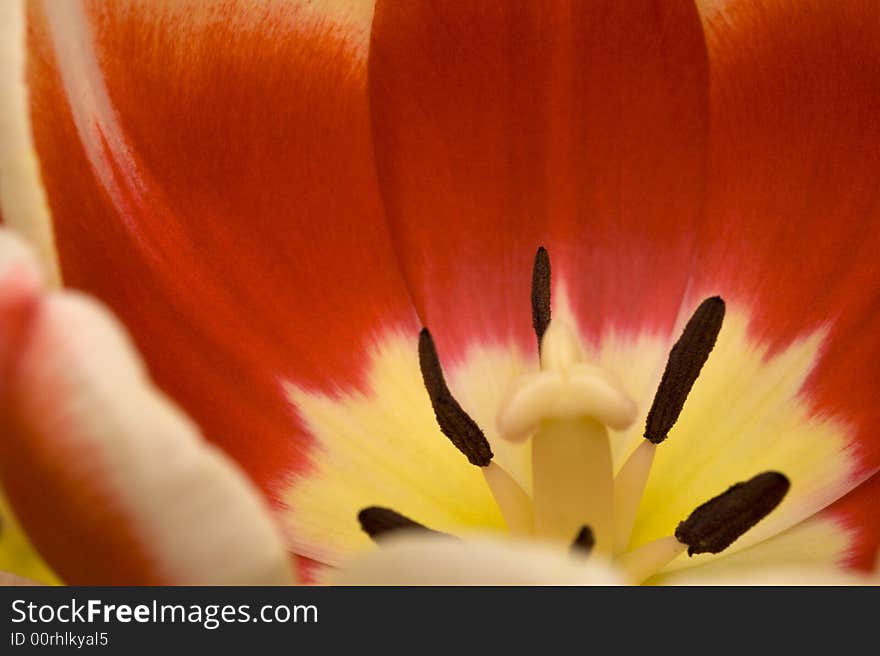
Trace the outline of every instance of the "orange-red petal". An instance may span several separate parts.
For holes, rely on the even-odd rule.
[[[668,331],[677,313],[688,275],[693,231],[701,216],[708,107],[706,54],[699,17],[693,7],[681,2],[624,3],[611,0],[594,2],[471,3],[377,2],[370,52],[370,97],[379,180],[403,271],[422,320],[433,329],[440,351],[454,358],[475,341],[514,338],[533,349],[529,303],[532,258],[539,244],[550,249],[556,283],[565,282],[584,329],[593,337],[613,325]]]
[[[307,440],[281,387],[284,379],[325,389],[360,382],[362,351],[370,345],[373,331],[391,327],[415,330],[409,299],[398,275],[375,184],[367,114],[364,43],[369,7],[336,14],[321,4],[275,2],[259,6],[244,1],[200,3],[103,2],[35,3],[30,7],[29,79],[36,144],[55,222],[65,284],[92,292],[110,305],[128,327],[160,386],[182,404],[201,427],[269,490],[300,464]]]
[[[851,537],[849,551],[845,555],[843,564],[853,569],[880,574],[877,568],[880,564],[880,472],[819,514],[823,517],[829,517],[838,522],[840,526],[849,532]]]

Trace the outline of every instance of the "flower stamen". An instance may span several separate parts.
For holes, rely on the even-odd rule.
[[[759,474],[748,481],[735,484],[726,491],[695,509],[688,518],[679,524],[675,532],[675,537],[688,547],[688,554],[718,553],[726,548],[776,508],[790,489],[789,479],[781,473],[772,471]]]
[[[719,296],[706,298],[694,312],[679,338],[670,351],[665,368],[646,421],[643,441],[623,466],[615,478],[614,499],[615,532],[614,547],[615,554],[624,551],[628,545],[638,509],[654,459],[656,446],[666,439],[670,430],[678,419],[688,396],[717,340],[725,314],[725,303]]]
[[[482,468],[483,475],[503,516],[508,529],[512,534],[521,535],[531,535],[534,530],[534,516],[532,499],[522,487],[506,470],[493,461],[486,466]]]
[[[618,472],[614,479],[614,553],[621,553],[628,547],[636,517],[653,463],[657,446],[648,440],[642,440]]]
[[[787,477],[777,472],[764,472],[745,482],[737,483],[724,492],[696,508],[684,521],[680,522],[673,535],[654,540],[615,559],[615,564],[627,573],[632,583],[639,583],[653,575],[686,550],[690,556],[701,553],[720,553],[777,507],[789,490],[790,483]]]
[[[369,535],[374,541],[391,533],[406,530],[413,530],[436,534],[446,535],[425,526],[397,512],[387,508],[375,506],[362,509],[358,514],[358,519],[363,531]]]
[[[423,328],[419,337],[419,363],[424,384],[429,395],[436,419],[442,433],[448,437],[454,446],[466,456],[472,465],[485,467],[492,461],[493,455],[490,445],[483,432],[472,418],[467,414],[448,389],[433,339],[427,328]]]
[[[540,353],[542,339],[551,320],[551,272],[549,255],[546,249],[542,246],[537,249],[534,261],[531,290],[532,322],[537,339]]]
[[[687,545],[681,543],[673,536],[667,536],[652,541],[614,559],[615,566],[625,573],[632,584],[636,585],[641,583],[656,573],[686,550]]]
[[[592,530],[588,525],[583,525],[574,540],[571,546],[571,553],[581,556],[588,556],[591,552],[595,544],[595,537]]]
[[[670,351],[666,366],[646,421],[644,437],[655,445],[665,440],[669,432],[679,417],[685,402],[702,368],[715,345],[725,314],[725,303],[718,295],[706,299],[701,303],[688,322],[681,336]]]
[[[428,393],[436,419],[442,433],[447,436],[455,447],[465,455],[470,463],[481,468],[484,477],[509,528],[513,533],[526,534],[531,533],[533,525],[532,504],[527,494],[508,473],[492,461],[493,454],[489,443],[480,427],[467,413],[453,396],[447,386],[433,338],[427,328],[423,328],[419,337],[419,362],[424,384]]]

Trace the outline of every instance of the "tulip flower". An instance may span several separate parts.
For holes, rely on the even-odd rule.
[[[471,3],[451,2],[69,2],[6,3],[0,75],[11,92],[0,108],[0,207],[7,228],[0,239],[0,481],[35,548],[65,583],[721,583],[850,582],[873,571],[880,539],[880,341],[880,268],[877,264],[880,173],[880,18],[866,2],[719,1]]]

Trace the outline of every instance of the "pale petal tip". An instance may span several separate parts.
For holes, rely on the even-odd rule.
[[[337,585],[621,585],[628,582],[603,560],[573,557],[556,545],[497,538],[490,535],[472,535],[459,540],[426,536],[402,535],[390,538],[380,547],[361,554],[333,575],[330,582]]]
[[[4,289],[9,286],[13,286],[18,289],[26,289],[30,291],[35,291],[43,285],[43,275],[40,267],[32,251],[22,239],[6,228],[0,228],[0,284]]]

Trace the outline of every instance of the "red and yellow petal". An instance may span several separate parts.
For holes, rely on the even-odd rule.
[[[53,215],[65,285],[93,293],[106,302],[130,329],[157,382],[268,491],[303,464],[309,442],[282,388],[285,379],[326,391],[363,382],[362,352],[369,349],[376,330],[418,331],[408,297],[397,270],[375,182],[366,97],[365,41],[371,6],[274,2],[257,7],[248,2],[168,3],[34,2],[29,10],[29,85],[36,145]]]
[[[880,444],[875,429],[880,416],[876,403],[880,347],[873,337],[880,322],[880,268],[876,264],[877,187],[880,180],[880,132],[872,118],[880,104],[880,80],[865,62],[877,58],[880,21],[868,4],[735,0],[703,6],[712,79],[708,204],[695,251],[690,299],[694,307],[702,296],[720,293],[728,302],[728,315],[720,339],[670,438],[659,451],[635,533],[641,540],[674,528],[675,516],[661,517],[659,509],[675,507],[677,517],[713,487],[715,493],[763,468],[788,473],[792,490],[777,510],[720,558],[680,559],[672,568],[713,561],[701,571],[712,573],[775,561],[815,561],[837,566],[855,548],[852,564],[864,566],[871,540],[857,535],[831,512],[813,517],[880,469]],[[878,512],[877,494],[855,491],[865,512]],[[730,351],[731,337],[739,335],[740,346]],[[869,536],[872,523],[864,519]]]
[[[72,293],[46,295],[28,281],[38,277],[21,244],[5,232],[0,233],[0,370],[3,376],[0,391],[0,472],[5,490],[34,545],[66,582],[78,584],[290,583],[293,575],[286,549],[259,491],[227,457],[202,439],[193,423],[147,381],[143,365],[120,325],[103,307],[86,298]]]
[[[827,332],[818,362],[805,384],[804,395],[815,419],[836,418],[847,424],[848,452],[857,464],[850,487],[880,469],[880,443],[876,431],[880,416],[875,394],[880,382],[880,343],[875,337],[880,326],[880,267],[877,263],[880,171],[880,126],[875,119],[880,106],[880,78],[870,63],[880,57],[880,18],[873,3],[856,0],[836,2],[772,0],[733,0],[704,7],[712,80],[712,128],[708,214],[701,239],[693,287],[719,289],[731,303],[748,306],[753,316],[749,331],[753,339],[769,346],[771,354],[787,348],[795,339],[817,331]]]

